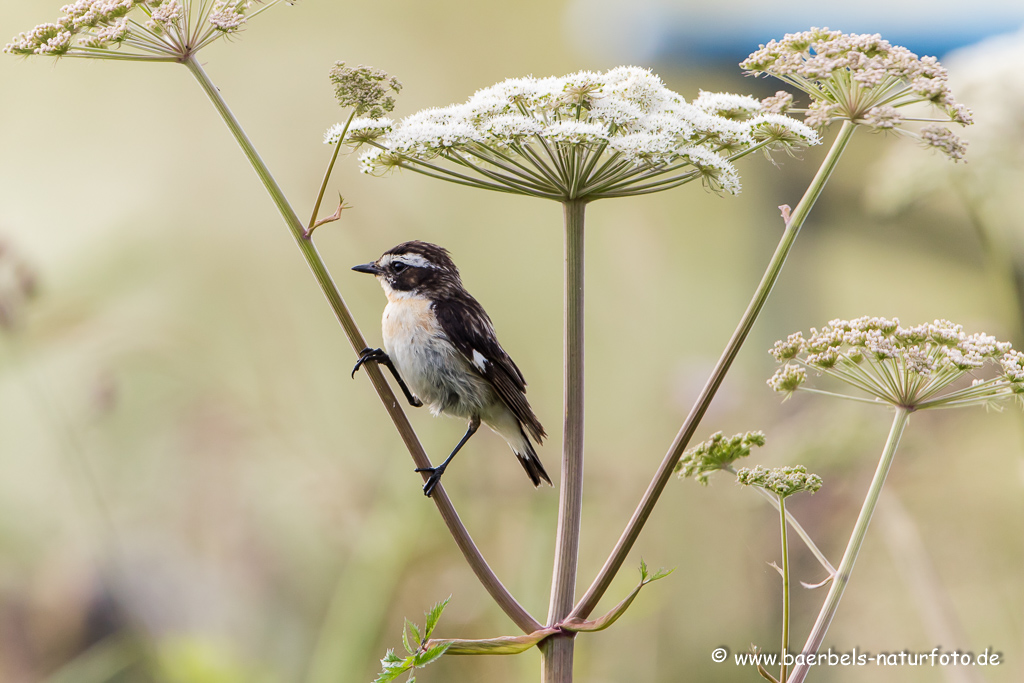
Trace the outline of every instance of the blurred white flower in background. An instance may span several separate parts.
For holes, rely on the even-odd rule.
[[[1024,60],[1024,34],[1023,30],[1012,34],[994,37],[950,54],[944,59],[952,86],[963,101],[970,103],[975,122],[963,135],[970,145],[969,163],[954,167],[936,155],[921,155],[908,144],[890,145],[885,155],[869,170],[866,203],[869,210],[881,216],[894,216],[924,202],[947,208],[961,208],[977,233],[990,257],[1014,284],[1023,322],[1024,316],[1024,196],[1019,190],[1024,184],[1024,73],[1019,66]]]

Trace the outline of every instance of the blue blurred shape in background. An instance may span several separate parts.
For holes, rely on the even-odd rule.
[[[815,26],[855,33],[879,33],[890,42],[908,47],[919,55],[940,55],[994,35],[1012,32],[1024,25],[1024,3],[1019,0],[990,0],[968,3],[950,0],[906,1],[864,0],[854,3],[827,3],[811,0],[776,3],[755,2],[751,0],[721,0],[713,4],[667,0],[570,0],[565,17],[568,34],[577,47],[593,57],[612,62],[736,65],[761,43]]]

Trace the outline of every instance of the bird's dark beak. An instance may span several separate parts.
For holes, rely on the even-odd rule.
[[[352,267],[353,272],[354,271],[376,275],[380,275],[383,271],[379,268],[375,262],[363,264]]]

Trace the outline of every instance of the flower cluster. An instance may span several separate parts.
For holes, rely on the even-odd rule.
[[[364,173],[401,167],[472,186],[557,199],[594,199],[656,192],[699,179],[712,189],[729,193],[739,192],[739,176],[732,161],[757,149],[771,150],[818,144],[818,135],[806,125],[780,114],[763,111],[761,102],[748,96],[703,92],[692,102],[687,102],[647,69],[620,66],[605,73],[581,72],[558,78],[515,78],[478,91],[465,103],[420,111],[399,122],[354,120],[344,143],[372,147],[360,156]],[[337,143],[339,128],[333,128],[324,139]]]
[[[774,493],[781,498],[786,498],[796,493],[803,492],[815,493],[820,489],[823,483],[821,477],[815,474],[809,474],[804,466],[788,466],[769,469],[759,465],[753,468],[741,468],[737,473],[737,480],[740,484],[759,487]]]
[[[240,31],[248,19],[282,0],[270,0],[254,13],[246,14],[262,0],[98,0],[77,0],[62,7],[62,16],[54,23],[46,23],[18,36],[4,48],[4,52],[19,55],[40,55],[137,60],[180,60],[201,49],[222,36]]]
[[[969,132],[972,168],[968,171],[943,168],[932,155],[911,155],[901,145],[891,146],[867,176],[871,179],[866,199],[872,211],[891,215],[937,193],[948,195],[951,188],[956,187],[955,199],[965,203],[996,250],[1017,250],[1022,233],[1015,228],[1014,217],[1021,212],[1019,187],[1024,183],[1024,77],[1018,65],[1024,60],[1024,30],[987,39],[945,57],[957,95],[971,103],[980,123]]]
[[[330,72],[330,80],[335,86],[335,95],[341,108],[354,108],[354,116],[365,117],[362,121],[365,130],[367,124],[377,125],[379,120],[394,108],[395,101],[393,96],[389,95],[389,91],[396,93],[400,92],[402,85],[399,81],[382,70],[366,66],[348,67],[345,63],[338,61]]]
[[[937,148],[956,161],[963,157],[963,145],[947,127],[930,126],[918,136],[902,128],[906,118],[896,110],[909,105],[927,103],[939,109],[945,116],[940,121],[969,125],[972,121],[969,110],[955,101],[949,88],[947,72],[934,57],[919,57],[905,48],[891,45],[877,34],[844,34],[838,31],[813,28],[809,31],[786,35],[783,39],[763,45],[739,65],[752,75],[773,75],[811,96],[811,104],[805,111],[807,124],[817,128],[837,119],[844,119],[880,130],[893,130],[918,137],[924,145]]]
[[[768,384],[773,390],[787,394],[787,397],[801,385],[806,381],[807,372],[801,367],[794,364],[788,364],[781,368],[768,380]]]
[[[761,430],[737,434],[727,438],[719,430],[706,441],[685,452],[675,469],[681,479],[695,476],[700,484],[707,485],[710,473],[728,468],[737,459],[748,456],[753,446],[764,446],[766,437]]]
[[[780,362],[792,361],[780,369],[768,382],[773,389],[789,394],[802,387],[808,368],[834,377],[873,397],[877,401],[914,410],[990,403],[1008,397],[1024,397],[1024,354],[1012,349],[1010,344],[981,333],[967,334],[960,325],[944,320],[904,328],[897,319],[863,317],[853,320],[833,320],[820,330],[812,328],[807,338],[798,332],[775,344],[770,353]],[[981,377],[984,369],[996,369],[995,377]],[[965,380],[966,375],[974,379],[969,384]]]

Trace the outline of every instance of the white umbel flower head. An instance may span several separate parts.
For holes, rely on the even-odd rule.
[[[786,498],[797,493],[803,492],[816,493],[823,484],[821,477],[815,474],[808,473],[804,466],[787,466],[769,469],[757,464],[754,468],[742,468],[737,471],[737,480],[741,485],[754,486],[762,488],[775,494],[781,498]]]
[[[655,192],[698,180],[715,191],[732,194],[740,191],[739,176],[733,161],[758,149],[788,149],[819,143],[817,134],[807,126],[782,115],[765,115],[760,101],[742,95],[702,93],[691,105],[647,69],[623,66],[604,73],[584,71],[562,77],[510,79],[478,91],[464,103],[421,111],[396,123],[382,135],[368,140],[355,121],[344,141],[353,145],[368,144],[376,149],[361,154],[362,169],[367,172],[381,172],[398,167],[481,188],[564,200],[608,198]]]
[[[880,402],[910,410],[957,407],[977,404],[994,405],[1005,398],[1024,397],[1024,355],[988,334],[967,334],[961,325],[944,320],[904,328],[898,319],[863,317],[852,320],[833,320],[820,330],[812,328],[807,338],[798,332],[779,342],[770,351],[777,360],[788,362],[768,382],[772,388],[788,395],[797,390],[831,393],[804,387],[807,370],[834,377],[872,398],[834,394],[842,397]]]
[[[283,1],[278,0],[179,0],[77,0],[62,7],[62,16],[54,23],[41,24],[30,31],[19,35],[3,48],[6,53],[28,56],[35,55],[141,61],[181,61],[225,35],[240,32],[250,16]],[[260,10],[249,13],[255,5],[261,5]]]
[[[847,120],[879,130],[889,130],[921,138],[925,144],[937,148],[955,161],[963,158],[963,145],[948,128],[928,127],[919,135],[904,126],[906,120],[896,109],[921,103],[930,105],[942,114],[934,122],[967,125],[971,123],[971,112],[956,102],[949,88],[947,72],[934,57],[920,57],[903,47],[891,45],[877,34],[847,34],[826,29],[813,28],[809,31],[791,34],[762,46],[739,65],[751,74],[775,76],[809,95],[812,103],[805,111],[807,124],[818,129],[835,120]],[[772,108],[783,103],[770,98]]]
[[[695,106],[709,113],[722,116],[729,119],[740,120],[747,119],[761,111],[762,103],[753,97],[728,93],[716,93],[701,91],[698,97],[692,102]]]

